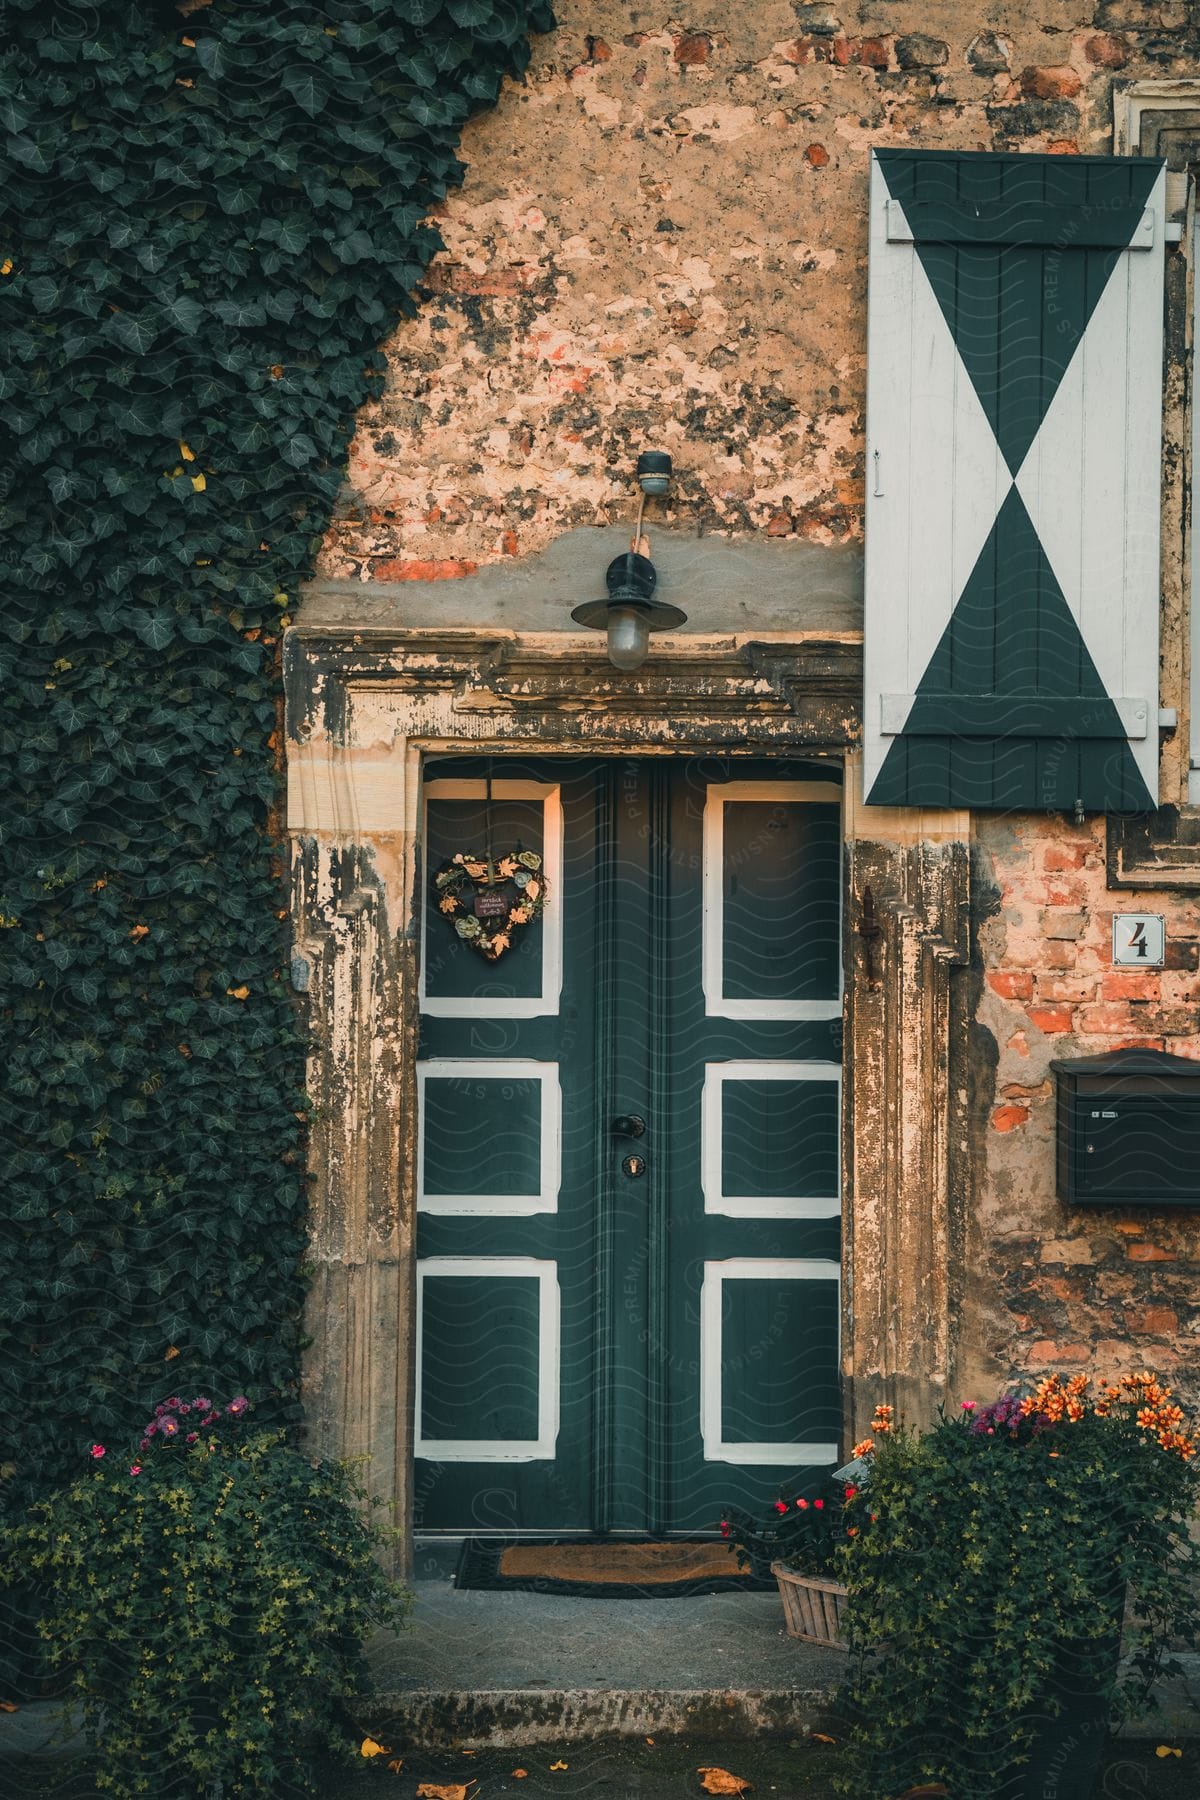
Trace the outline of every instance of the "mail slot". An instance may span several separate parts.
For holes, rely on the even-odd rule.
[[[1146,1049],[1128,1049],[1096,1057],[1054,1061],[1050,1066],[1057,1079],[1057,1191],[1060,1199],[1074,1205],[1119,1206],[1200,1206],[1200,1061]]]

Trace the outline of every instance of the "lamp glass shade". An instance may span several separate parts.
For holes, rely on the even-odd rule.
[[[641,666],[647,656],[649,645],[649,625],[646,617],[640,608],[617,604],[609,609],[607,624],[607,651],[610,662],[618,669],[632,670]]]

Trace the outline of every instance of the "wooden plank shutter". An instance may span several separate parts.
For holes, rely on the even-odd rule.
[[[1164,165],[1143,159],[879,151],[872,158],[868,351],[864,789],[870,803],[1026,810],[1143,810],[1157,805],[1159,547]]]

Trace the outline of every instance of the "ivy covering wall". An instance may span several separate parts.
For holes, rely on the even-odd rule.
[[[42,0],[0,0],[0,126],[3,130],[0,326],[4,340],[0,517],[0,1345],[1,1487],[11,1504],[72,1474],[93,1437],[120,1443],[151,1403],[170,1390],[251,1391],[268,1417],[296,1418],[304,1253],[303,1044],[287,986],[288,932],[282,847],[273,840],[279,789],[278,640],[332,510],[357,409],[379,386],[379,347],[439,241],[422,216],[458,177],[460,126],[528,62],[527,32],[553,25],[543,0],[155,0],[55,7]]]

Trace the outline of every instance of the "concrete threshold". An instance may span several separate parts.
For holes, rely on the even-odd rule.
[[[649,1689],[590,1688],[578,1689],[517,1689],[482,1691],[419,1689],[378,1696],[371,1702],[371,1716],[399,1742],[422,1749],[505,1747],[541,1744],[567,1745],[616,1738],[714,1737],[734,1742],[755,1739],[766,1733],[803,1733],[827,1723],[833,1696],[833,1686],[779,1690]]]
[[[787,1638],[777,1595],[758,1593],[681,1597],[574,1598],[516,1591],[456,1590],[452,1581],[458,1546],[441,1544],[418,1549],[411,1630],[373,1641],[368,1656],[378,1692],[370,1710],[384,1728],[411,1745],[430,1747],[582,1742],[606,1738],[707,1734],[745,1739],[769,1731],[805,1731],[827,1717],[845,1668],[845,1653]]]

